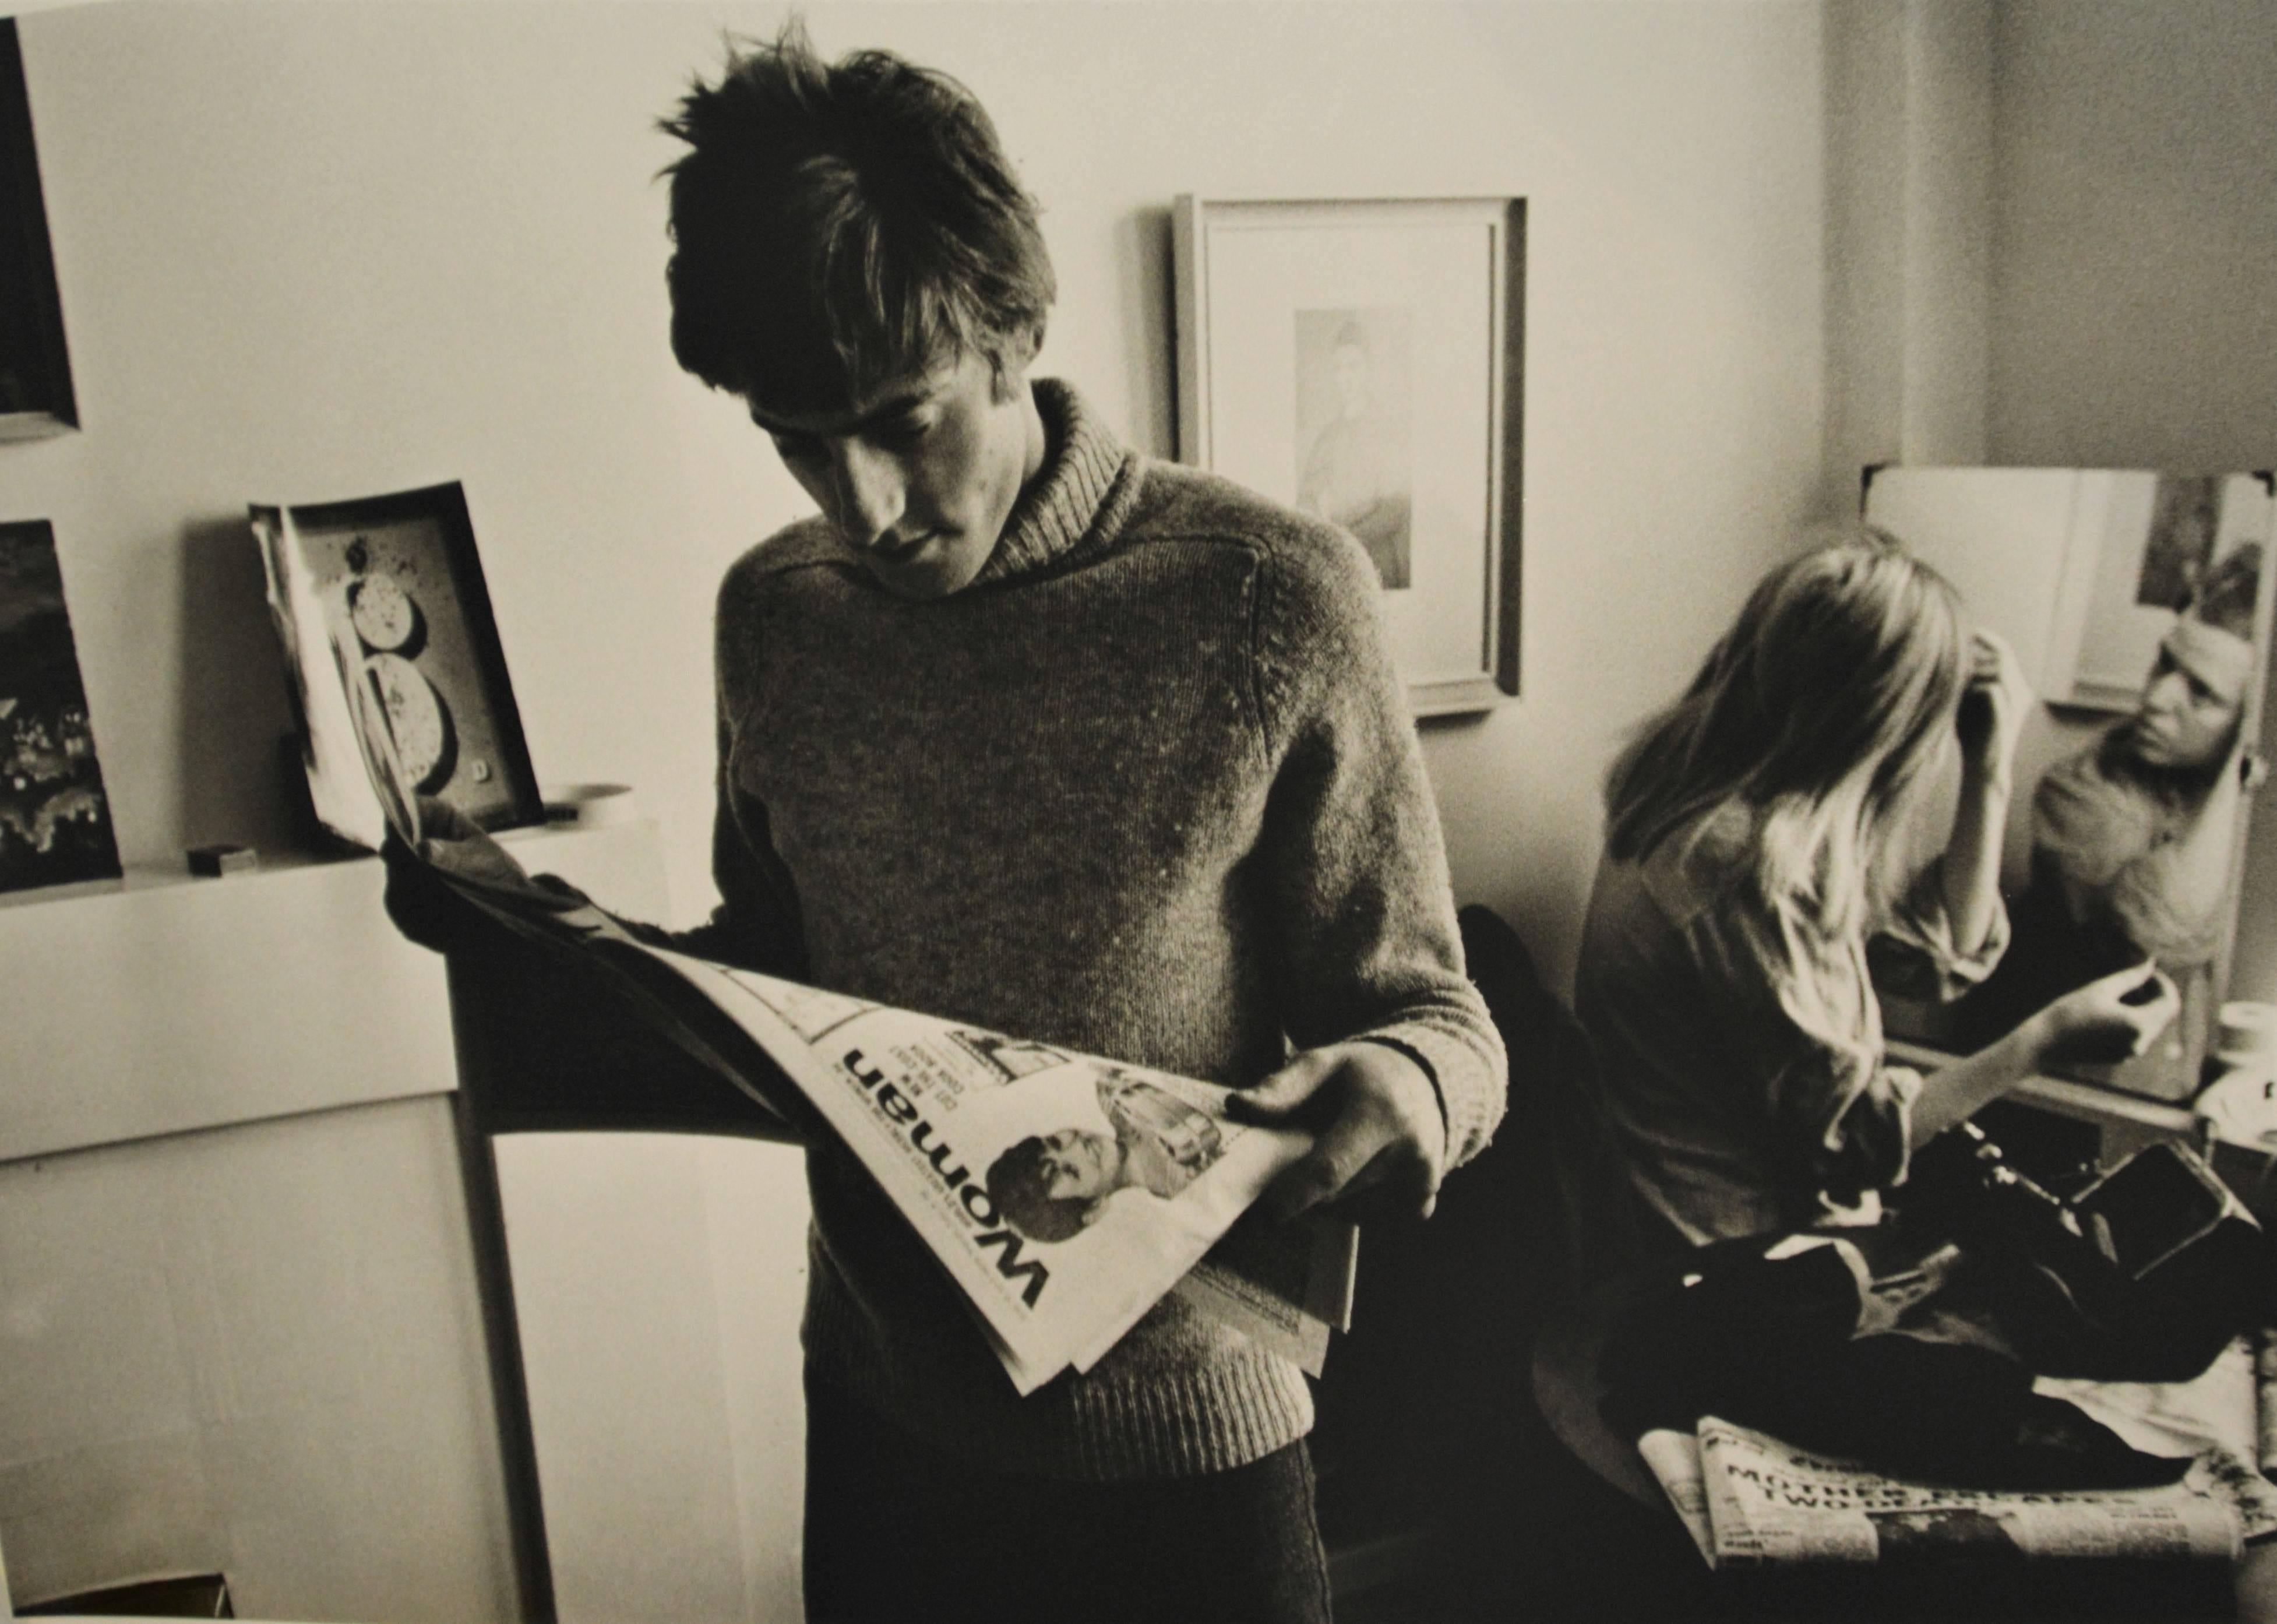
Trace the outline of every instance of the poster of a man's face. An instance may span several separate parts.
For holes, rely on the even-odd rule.
[[[1297,506],[1351,531],[1366,547],[1387,591],[1406,590],[1411,584],[1412,465],[1410,456],[1410,312],[1402,307],[1297,310],[1296,314]]]

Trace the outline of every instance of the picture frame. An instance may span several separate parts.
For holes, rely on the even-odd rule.
[[[1172,213],[1179,459],[1337,523],[1359,538],[1378,568],[1394,660],[1417,717],[1481,713],[1519,693],[1526,201],[1512,196],[1230,201],[1183,194]]]
[[[352,845],[377,850],[387,827],[378,792],[366,768],[348,699],[349,683],[364,682],[385,720],[407,782],[419,793],[447,803],[486,831],[534,826],[547,820],[499,637],[462,486],[454,483],[339,501],[248,507],[249,525],[264,562],[270,609],[285,655],[314,809],[324,831]]]
[[[40,438],[72,431],[79,424],[17,28],[13,18],[0,18],[0,441]]]

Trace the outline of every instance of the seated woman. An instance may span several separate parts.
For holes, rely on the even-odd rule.
[[[1583,931],[1576,1010],[1592,1039],[1611,1145],[1630,1186],[1675,1236],[1693,1244],[1819,1224],[1874,1221],[1881,1192],[1904,1180],[1912,1147],[1972,1114],[2060,1053],[2136,1053],[2173,1014],[2174,989],[2147,964],[2099,980],[2048,1006],[1978,1052],[1926,1076],[1886,1062],[1868,949],[1879,970],[1949,994],[1982,979],[2002,952],[2007,929],[1997,888],[2015,739],[2028,697],[2006,646],[1984,632],[1965,637],[1952,588],[1877,531],[1809,552],[1770,572],[1682,698],[1647,723],[1611,769],[1607,845]],[[1943,851],[1918,865],[1919,822],[1959,758],[1960,802]]]

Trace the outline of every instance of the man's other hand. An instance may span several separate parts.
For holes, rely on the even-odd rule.
[[[423,834],[416,857],[391,830],[381,849],[387,873],[385,903],[392,920],[407,939],[441,953],[464,945],[480,916],[435,870],[525,907],[562,913],[587,904],[583,896],[551,876],[531,877],[503,847],[456,808],[437,798],[422,797],[419,808]]]
[[[1283,1222],[1319,1205],[1375,1191],[1393,1210],[1429,1216],[1445,1167],[1446,1125],[1435,1086],[1416,1060],[1386,1044],[1358,1040],[1307,1050],[1254,1086],[1232,1094],[1227,1109],[1237,1121],[1306,1128],[1316,1136],[1311,1151],[1280,1174],[1264,1198],[1268,1212]]]

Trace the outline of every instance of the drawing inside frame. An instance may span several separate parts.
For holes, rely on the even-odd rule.
[[[2182,1011],[2146,1055],[2120,1064],[2066,1066],[2065,1076],[2162,1100],[2194,1095],[2215,1013],[2226,994],[2256,789],[2272,642],[2273,596],[2264,586],[2277,529],[2277,483],[2266,472],[2217,475],[2148,470],[1888,467],[1869,472],[1863,515],[1942,572],[1960,591],[1967,621],[2003,635],[2037,696],[2018,745],[2001,881],[2012,927],[2008,949],[1982,984],[1940,1005],[1884,998],[1890,1035],[1945,1052],[1971,1052],[2071,987],[2149,957],[2182,991]]]
[[[118,877],[121,872],[50,524],[44,521],[0,522],[0,891]]]
[[[1519,198],[1230,202],[1181,195],[1174,214],[1179,457],[1348,530],[1367,552],[1383,591],[1392,651],[1416,715],[1483,711],[1519,690],[1519,546],[1525,208]]]
[[[311,797],[318,821],[339,842],[377,850],[387,829],[381,802],[365,766],[347,698],[350,686],[361,690],[385,720],[407,782],[490,830],[542,824],[545,815],[516,708],[461,487],[454,484],[336,502],[249,507],[249,524],[264,564],[271,617],[282,645]]]
[[[73,430],[78,422],[19,46],[14,19],[0,17],[0,440],[43,437]]]

